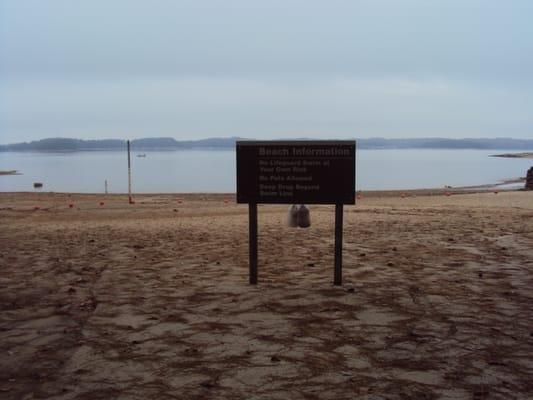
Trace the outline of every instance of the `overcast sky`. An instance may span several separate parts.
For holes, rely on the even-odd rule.
[[[170,136],[179,139],[197,139],[216,136],[236,136],[266,139],[296,137],[324,138],[405,137],[533,137],[533,0],[514,1],[424,0],[315,1],[311,0],[186,0],[1,0],[0,5],[0,144],[51,137],[104,138],[128,138]]]

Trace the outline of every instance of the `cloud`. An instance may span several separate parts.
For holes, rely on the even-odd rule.
[[[254,138],[313,137],[331,138],[384,136],[389,137],[441,136],[454,137],[488,137],[493,136],[528,137],[533,126],[530,110],[533,103],[533,92],[528,88],[490,86],[448,81],[391,79],[349,79],[345,78],[314,80],[284,81],[198,77],[183,79],[157,79],[100,81],[21,81],[4,86],[4,92],[9,100],[4,114],[5,130],[3,141],[27,140],[32,137],[64,136],[85,138],[167,136],[185,139],[210,136],[240,136]]]
[[[190,0],[154,0],[149,2],[138,0],[95,0],[80,2],[68,0],[3,0],[0,21],[0,64],[4,76],[47,78],[102,79],[206,76],[260,79],[306,76],[310,78],[332,77],[373,78],[393,77],[465,80],[532,81],[533,59],[533,25],[529,22],[533,11],[533,2],[526,0],[511,0],[495,4],[479,0],[428,1],[424,0],[360,0],[356,1],[284,0],[259,1],[235,0],[202,2]]]
[[[0,0],[0,141],[28,140],[48,136],[113,137],[170,135],[181,139],[233,134],[250,137],[281,137],[305,135],[310,137],[421,136],[531,136],[533,128],[531,117],[533,85],[533,1],[511,0],[504,2],[469,1],[383,0],[273,0],[269,1],[219,0],[204,2],[193,0],[95,0],[79,2],[68,0]]]

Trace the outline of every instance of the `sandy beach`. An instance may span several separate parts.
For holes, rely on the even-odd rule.
[[[141,195],[130,206],[125,195],[97,195],[34,193],[0,193],[0,399],[12,399],[522,399],[533,398],[533,192],[509,191],[444,195],[443,191],[425,192],[376,192],[362,196],[357,205],[344,207],[344,285],[332,286],[334,209],[330,206],[310,206],[312,225],[309,229],[288,228],[284,223],[288,206],[259,206],[259,286],[248,285],[248,211],[246,205],[236,205],[234,195]]]

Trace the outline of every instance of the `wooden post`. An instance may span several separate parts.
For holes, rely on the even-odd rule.
[[[335,204],[335,244],[334,267],[334,285],[342,285],[342,246],[343,224],[343,204]]]
[[[131,141],[127,140],[127,145],[128,173],[128,197],[130,205],[132,203],[131,190],[131,171],[130,152],[130,142]]]
[[[258,277],[257,264],[258,253],[257,238],[257,203],[250,203],[249,206],[249,284],[257,284]]]

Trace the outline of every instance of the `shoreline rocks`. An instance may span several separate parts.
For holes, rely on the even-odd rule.
[[[525,187],[526,190],[533,190],[533,167],[530,167],[528,171],[527,171]]]

